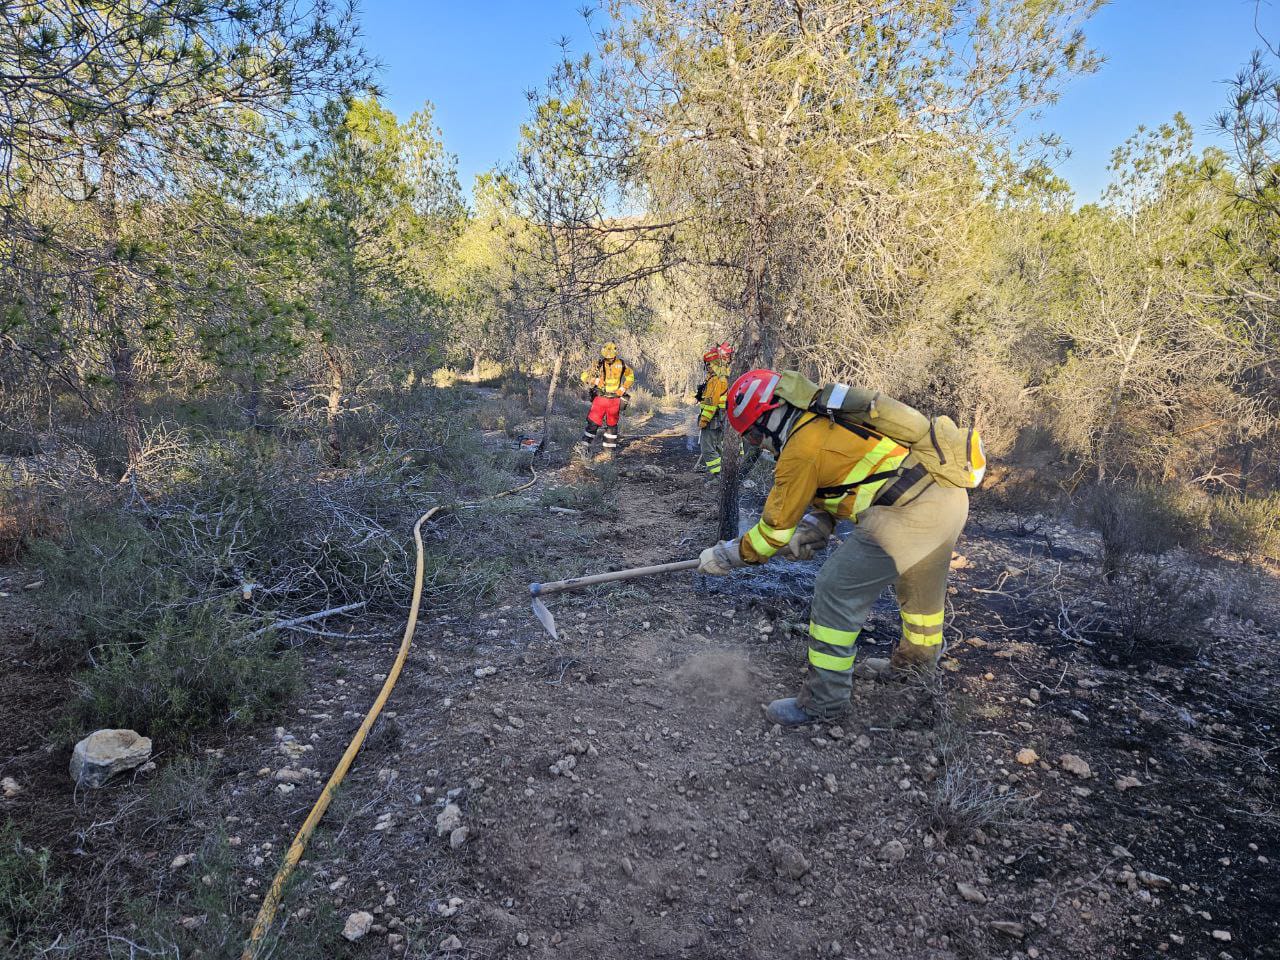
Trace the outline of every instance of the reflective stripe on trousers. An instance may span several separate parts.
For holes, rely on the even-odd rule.
[[[943,640],[944,610],[939,610],[934,613],[925,614],[913,613],[902,610],[901,614],[902,624],[902,638],[906,643],[927,647],[940,646]]]
[[[810,621],[809,628],[810,641],[808,651],[808,661],[812,666],[831,671],[843,672],[852,671],[856,654],[855,647],[860,630],[847,631],[823,626]]]

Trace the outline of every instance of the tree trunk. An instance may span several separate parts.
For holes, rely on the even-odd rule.
[[[125,446],[125,469],[122,480],[130,479],[142,454],[140,416],[138,406],[135,355],[126,333],[122,328],[118,328],[110,352],[110,363],[117,396],[116,420]]]
[[[1251,439],[1245,442],[1240,464],[1240,476],[1239,497],[1242,501],[1246,499],[1253,463],[1255,442]]]
[[[1137,350],[1141,342],[1144,331],[1140,328],[1126,349],[1122,365],[1110,395],[1107,413],[1100,427],[1099,439],[1096,448],[1096,481],[1100,484],[1104,482],[1109,464],[1110,442],[1116,418],[1117,418]]]
[[[339,425],[344,389],[344,374],[342,364],[336,348],[329,346],[323,350],[329,373],[329,389],[326,413],[327,443],[327,457],[331,465],[337,465],[341,460],[342,448]]]
[[[744,369],[751,369],[763,359],[767,362],[772,359],[772,338],[769,334],[769,317],[765,297],[766,244],[768,234],[766,196],[757,188],[754,204],[756,208],[747,260],[747,284],[744,307],[744,342],[737,356]],[[720,490],[718,525],[720,539],[729,540],[738,537],[740,526],[739,495],[739,462],[740,444],[737,433],[727,425],[721,457]]]
[[[116,266],[120,237],[119,217],[113,154],[106,152],[100,158],[102,169],[97,202],[108,268],[105,273],[106,290],[98,290],[103,305],[101,310],[107,325],[107,360],[116,395],[114,417],[125,451],[125,461],[121,481],[131,480],[141,454],[141,431],[137,392],[136,354],[130,339],[125,305],[121,295],[122,277]]]
[[[558,350],[555,355],[545,400],[542,433],[540,443],[540,448],[545,448],[549,437],[549,426],[559,382],[564,359],[564,350]]]

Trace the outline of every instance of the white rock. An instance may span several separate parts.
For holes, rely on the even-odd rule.
[[[906,851],[905,847],[901,841],[895,839],[887,842],[881,847],[877,854],[877,858],[882,861],[890,863],[899,863],[906,859]]]
[[[966,882],[958,881],[956,885],[957,890],[965,901],[977,904],[981,904],[986,903],[988,898],[985,895],[979,888]]]
[[[0,790],[2,790],[5,798],[11,798],[19,794],[22,789],[21,785],[12,777],[4,777],[0,782]]]
[[[1225,930],[1216,929],[1212,931],[1212,937],[1216,940],[1227,942],[1232,941],[1232,936],[1230,932]]]
[[[357,911],[348,916],[342,932],[343,937],[352,942],[358,941],[367,935],[374,922],[374,918],[372,914],[366,911]]]
[[[1022,765],[1030,765],[1036,763],[1040,758],[1037,752],[1031,748],[1027,747],[1019,750],[1016,756],[1017,762]]]
[[[443,952],[456,952],[461,950],[463,946],[459,938],[455,935],[451,935],[440,943],[439,950]]]
[[[443,836],[450,835],[462,825],[462,813],[459,807],[453,803],[448,803],[436,819],[436,826],[437,836]]]
[[[116,773],[142,765],[151,757],[152,740],[128,729],[105,729],[94,732],[76,744],[69,764],[70,775],[77,785],[92,788],[101,787]]]
[[[195,857],[191,854],[181,854],[174,857],[170,865],[170,869],[175,870],[185,867],[194,861]]]
[[[1015,921],[993,921],[988,925],[995,931],[1017,939],[1022,939],[1025,935],[1025,928],[1023,924]]]
[[[1072,774],[1083,779],[1091,776],[1091,770],[1089,764],[1080,757],[1074,754],[1067,753],[1062,755],[1059,759],[1059,763],[1063,769]]]
[[[435,912],[438,916],[446,918],[454,916],[463,904],[462,898],[453,897],[446,901],[440,901],[435,906]]]
[[[449,841],[451,849],[456,850],[463,846],[468,840],[470,833],[469,828],[465,826],[461,826],[451,831]]]

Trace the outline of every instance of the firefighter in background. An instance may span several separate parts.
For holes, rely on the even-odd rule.
[[[601,347],[601,359],[592,367],[583,372],[580,379],[590,392],[592,403],[582,437],[575,446],[575,451],[582,457],[589,456],[591,443],[603,424],[603,450],[610,454],[616,451],[618,442],[620,413],[626,406],[627,392],[634,382],[634,372],[618,355],[617,344],[608,341]]]
[[[901,637],[889,662],[874,669],[900,674],[934,668],[942,650],[945,599],[950,557],[968,515],[968,490],[980,484],[986,463],[976,429],[963,430],[947,417],[929,417],[880,393],[836,383],[820,389],[799,374],[759,369],[742,374],[729,389],[727,418],[748,444],[766,447],[777,457],[773,486],[759,522],[743,536],[703,550],[699,571],[724,576],[737,567],[764,563],[777,553],[805,561],[825,546],[839,519],[853,519],[854,530],[819,571],[811,611],[807,675],[798,697],[775,700],[766,711],[770,720],[788,727],[837,716],[849,704],[857,638],[874,602],[888,585],[895,585],[902,623]]]
[[[706,375],[705,381],[699,388],[696,399],[699,404],[699,416],[698,420],[701,461],[710,477],[720,474],[722,448],[724,436],[726,400],[729,383],[728,376],[734,349],[727,343],[722,343],[703,354],[703,359]]]

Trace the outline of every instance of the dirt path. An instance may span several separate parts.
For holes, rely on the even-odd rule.
[[[795,688],[804,662],[803,605],[790,600],[785,576],[740,589],[683,576],[552,601],[565,638],[557,645],[540,636],[518,601],[476,622],[477,660],[498,670],[476,680],[432,723],[430,751],[450,784],[470,835],[449,857],[462,907],[447,930],[473,956],[645,958],[1104,956],[1275,956],[1279,884],[1269,860],[1279,853],[1274,806],[1263,820],[1247,809],[1248,780],[1271,768],[1266,756],[1244,772],[1254,714],[1225,705],[1177,704],[1170,686],[1197,687],[1161,670],[1144,677],[1095,665],[1087,652],[1065,650],[1049,619],[1029,608],[985,616],[1018,592],[989,596],[972,591],[1056,561],[1038,544],[983,534],[980,521],[966,542],[971,566],[957,572],[956,622],[944,695],[922,705],[918,693],[861,682],[845,723],[798,733],[768,728],[760,705]],[[611,568],[683,558],[712,537],[713,492],[691,473],[682,433],[674,430],[626,449],[611,521],[570,523],[582,555]],[[897,627],[888,605],[870,632],[885,641]],[[1064,770],[1059,758],[1071,752],[1085,759],[1087,779]],[[663,480],[627,478],[645,464],[661,466]],[[1028,746],[1045,760],[1021,765],[1015,755]],[[1252,701],[1273,723],[1275,703]],[[1199,786],[1186,791],[1190,767]]]

